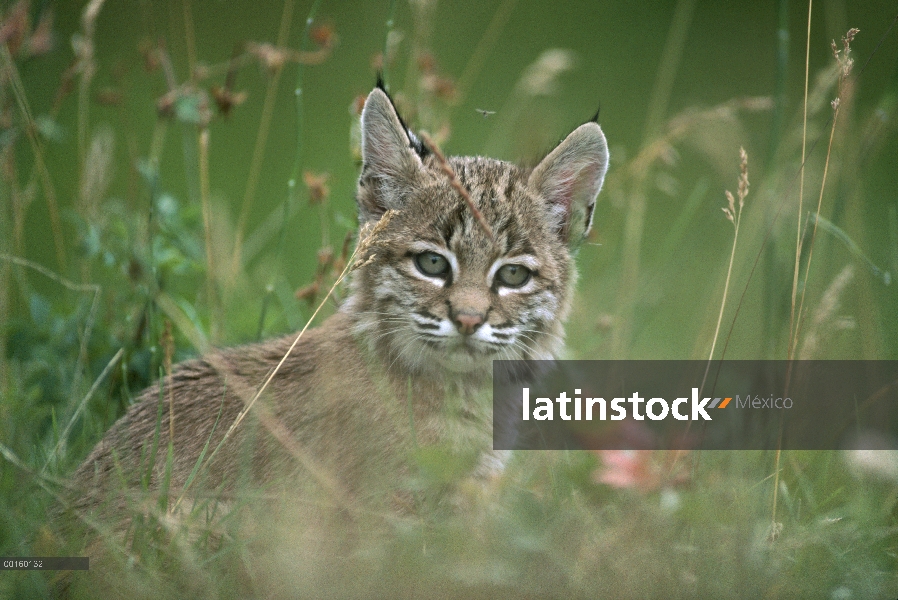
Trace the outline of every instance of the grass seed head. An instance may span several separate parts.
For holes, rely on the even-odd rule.
[[[328,199],[330,192],[329,186],[327,184],[329,177],[329,173],[316,173],[309,171],[304,171],[303,176],[303,180],[309,192],[309,204],[316,205],[323,203]]]
[[[381,237],[389,222],[398,212],[394,208],[386,211],[377,223],[373,225],[370,222],[363,225],[359,233],[359,242],[354,255],[360,257],[356,259],[351,268],[352,271],[370,264],[376,256],[376,253],[372,252],[377,245]]]
[[[738,203],[738,209],[736,199],[729,190],[725,190],[725,194],[728,206],[722,208],[728,220],[737,226],[744,204],[744,200],[747,195],[749,190],[748,167],[747,165],[748,161],[747,154],[744,148],[740,147],[740,172],[737,189]]]
[[[740,147],[740,174],[738,186],[739,208],[741,209],[744,205],[744,200],[748,193],[749,186],[747,162],[748,162],[747,154],[744,148]]]

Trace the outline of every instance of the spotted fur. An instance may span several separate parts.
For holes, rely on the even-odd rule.
[[[243,481],[269,482],[273,480],[314,481],[344,500],[376,495],[383,488],[373,483],[398,476],[410,451],[419,445],[448,443],[452,448],[487,450],[490,446],[491,406],[483,401],[493,359],[556,358],[563,347],[563,324],[569,312],[576,275],[571,252],[589,231],[595,201],[609,160],[602,130],[592,121],[575,130],[532,170],[494,159],[475,157],[445,159],[491,229],[489,234],[450,182],[439,153],[430,151],[404,127],[387,95],[377,88],[367,97],[362,116],[362,168],[357,195],[360,225],[379,224],[351,280],[351,294],[339,311],[318,328],[309,330],[291,352],[294,336],[218,352],[180,365],[173,376],[144,392],[136,404],[114,425],[73,476],[75,495],[70,505],[80,512],[129,505],[128,490],[154,490],[168,484],[171,501],[182,496],[188,480],[193,480],[191,494],[200,489],[227,492]],[[284,363],[243,424],[226,433],[284,355]],[[298,497],[306,484],[284,483]]]

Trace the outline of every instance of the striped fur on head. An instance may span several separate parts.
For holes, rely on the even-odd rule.
[[[607,170],[608,154],[604,136],[598,124],[589,122],[576,129],[532,170],[485,157],[449,157],[447,162],[492,230],[492,240],[450,181],[435,153],[421,151],[420,141],[404,126],[388,96],[377,88],[368,97],[362,115],[362,167],[357,196],[360,223],[375,223],[389,210],[395,211],[368,252],[370,260],[354,274],[350,304],[356,334],[394,367],[410,374],[440,377],[447,373],[489,373],[493,359],[551,359],[563,349],[563,323],[568,315],[576,275],[571,254],[590,229],[595,201]]]

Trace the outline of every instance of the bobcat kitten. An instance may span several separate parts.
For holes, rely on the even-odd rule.
[[[490,157],[438,157],[405,127],[386,93],[377,87],[368,95],[362,114],[362,166],[357,195],[360,225],[377,225],[352,276],[349,296],[338,312],[304,335],[289,354],[295,336],[221,351],[179,365],[172,376],[149,389],[108,432],[73,476],[78,498],[71,505],[78,512],[127,506],[130,491],[167,489],[171,505],[191,479],[190,496],[203,489],[225,496],[242,482],[282,485],[294,495],[313,488],[360,502],[375,497],[399,479],[414,448],[434,444],[488,456],[491,445],[491,362],[495,359],[547,359],[559,356],[576,276],[571,252],[588,232],[608,162],[607,142],[599,126],[591,121],[577,128],[531,171]],[[285,354],[287,358],[245,419],[222,439]],[[489,227],[482,225],[445,172],[445,159]]]

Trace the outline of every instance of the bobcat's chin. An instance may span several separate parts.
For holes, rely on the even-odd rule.
[[[475,350],[465,346],[462,346],[441,354],[438,359],[441,368],[456,374],[486,374],[491,373],[492,366],[492,362],[496,357],[491,353],[486,353]]]
[[[466,375],[478,377],[484,376],[489,377],[492,372],[492,361],[501,357],[492,352],[477,348],[463,340],[454,340],[436,344],[420,344],[414,349],[408,349],[400,355],[400,359],[405,368],[411,373],[426,374],[438,379],[444,378],[447,374],[456,375]]]
[[[495,341],[490,339],[488,324],[472,335],[460,334],[450,329],[451,333],[436,339],[430,339],[428,344],[416,356],[425,357],[429,366],[443,372],[476,376],[490,376],[492,372],[492,361],[499,359],[513,360],[521,358],[511,345],[498,345]]]

